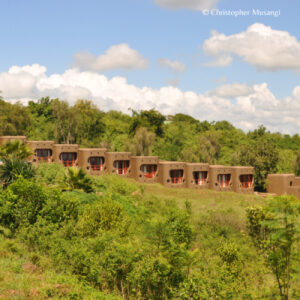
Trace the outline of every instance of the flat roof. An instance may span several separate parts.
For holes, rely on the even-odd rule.
[[[79,151],[105,151],[108,149],[104,148],[79,148]]]

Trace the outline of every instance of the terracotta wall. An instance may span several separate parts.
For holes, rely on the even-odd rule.
[[[209,187],[209,164],[205,163],[186,163],[186,187],[188,188],[201,189],[205,189]]]
[[[293,174],[269,174],[267,177],[267,189],[268,193],[273,193],[277,195],[281,195],[289,193],[288,192],[290,187],[293,186],[294,178],[295,180],[295,175]]]
[[[140,182],[147,183],[153,183],[158,182],[158,168],[159,160],[158,156],[132,156],[130,160],[131,170],[131,177]]]
[[[234,166],[232,169],[233,190],[238,193],[253,193],[254,191],[254,169],[255,168],[251,167]]]
[[[165,186],[170,187],[179,187],[181,188],[186,187],[186,173],[185,169],[186,165],[184,162],[167,162],[163,161],[165,162],[159,162],[158,169],[158,173],[159,183],[160,183]]]
[[[78,166],[85,170],[86,171],[90,174],[95,175],[100,175],[104,172],[106,172],[106,165],[105,154],[107,149],[103,148],[82,148],[78,150]]]
[[[131,177],[131,168],[130,163],[131,153],[129,152],[107,152],[105,153],[105,157],[107,172],[110,174],[116,174],[125,177]],[[121,168],[122,169],[124,170],[124,174],[120,174],[120,173]],[[123,161],[127,165],[121,165]],[[117,163],[119,164],[117,166],[116,162]]]
[[[225,166],[219,165],[211,165],[209,168],[209,179],[210,177],[209,184],[209,188],[214,190],[217,191],[233,191],[233,171],[232,167]]]
[[[32,150],[33,151],[33,155],[29,157],[29,161],[34,163],[37,162],[41,161],[46,162],[52,162],[53,160],[53,148],[54,142],[52,141],[28,141],[27,144]],[[36,150],[45,150],[45,151],[49,150],[49,156],[45,159],[42,158],[37,155]]]

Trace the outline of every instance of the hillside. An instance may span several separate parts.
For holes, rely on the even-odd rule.
[[[0,214],[6,225],[2,228],[1,241],[0,296],[5,299],[118,299],[117,296],[124,299],[276,299],[277,289],[275,279],[252,244],[247,232],[245,209],[250,206],[263,205],[266,200],[257,196],[215,192],[210,190],[170,189],[157,184],[153,185],[141,185],[133,181],[114,176],[92,177],[93,184],[96,188],[92,194],[78,190],[68,191],[60,188],[63,169],[54,164],[49,166],[45,164],[39,167],[34,181],[19,179],[0,194],[1,199]],[[300,296],[299,277],[293,277],[291,299],[296,299]],[[43,206],[33,215],[28,215],[37,199],[44,199]],[[8,211],[13,205],[18,211]],[[19,200],[18,206],[14,200],[16,196]]]
[[[81,147],[103,147],[110,151],[128,151],[135,155],[155,155],[164,160],[218,164],[233,166],[240,165],[253,166],[255,170],[255,187],[257,191],[265,191],[267,174],[276,173],[294,173],[300,176],[300,134],[291,135],[279,133],[271,133],[263,125],[246,133],[226,121],[210,122],[203,120],[198,120],[188,115],[180,114],[165,116],[156,110],[132,111],[130,115],[115,111],[103,112],[90,101],[84,100],[79,100],[72,106],[62,100],[45,97],[36,102],[30,101],[28,106],[23,106],[19,104],[11,104],[0,99],[0,136],[11,135],[27,135],[28,140],[53,141],[57,143],[66,143],[77,144]]]

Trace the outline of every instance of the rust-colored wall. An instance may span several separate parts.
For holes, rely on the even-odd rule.
[[[131,170],[131,177],[140,182],[147,183],[153,183],[158,182],[158,166],[159,160],[158,156],[132,156],[130,160]],[[147,178],[141,170],[141,166],[143,166],[144,165],[156,165],[157,167],[157,171],[155,177],[151,178]]]
[[[300,186],[300,177],[295,177],[293,182],[293,186]]]
[[[203,189],[207,189],[209,185],[209,164],[205,163],[186,163],[186,187],[188,188]],[[195,183],[193,172],[207,172],[208,177],[207,178],[206,183],[201,185]]]
[[[163,185],[169,187],[179,187],[181,188],[186,187],[186,176],[185,165],[187,165],[183,162],[167,162],[163,161],[165,162],[159,162],[158,169],[158,174],[159,182]],[[183,176],[182,183],[173,184],[171,179],[170,172],[172,170],[183,170]]]
[[[300,198],[300,186],[291,186],[293,187],[289,187],[288,190],[287,194],[296,196],[299,200]]]
[[[82,169],[86,171],[90,174],[95,175],[99,175],[106,171],[106,165],[105,156],[106,148],[82,148],[78,150],[78,166],[82,168]],[[104,159],[104,163],[103,170],[93,170],[90,165],[89,160],[90,157],[103,157]]]
[[[216,191],[233,191],[233,174],[232,167],[225,166],[219,165],[211,165],[209,168],[209,188]],[[230,179],[229,186],[225,187],[221,187],[218,181],[218,175],[220,174],[230,174]]]
[[[279,195],[288,194],[289,189],[293,184],[295,178],[295,174],[269,174],[267,177],[267,192],[269,193],[273,193]]]
[[[254,192],[254,168],[252,167],[247,167],[237,166],[233,166],[232,169],[233,179],[232,177],[233,183],[233,190],[238,193],[245,193],[249,194]],[[243,185],[240,180],[240,176],[242,176],[243,175],[252,175],[253,177],[253,181],[252,186],[247,188],[243,187]]]
[[[62,161],[60,159],[60,154],[63,153],[77,153],[77,161],[78,159],[78,150],[79,148],[77,144],[53,144],[53,161],[57,163],[62,163]],[[77,164],[78,163],[74,164],[77,165]]]
[[[108,173],[111,174],[117,174],[116,169],[114,166],[114,161],[119,160],[129,160],[130,162],[131,154],[130,152],[106,152],[105,154],[106,168]],[[131,167],[129,164],[129,168],[127,174],[120,175],[120,176],[129,177],[131,176]]]
[[[50,149],[52,152],[52,156],[48,162],[54,161],[53,160],[53,148],[54,142],[52,141],[27,141],[27,145],[32,149],[33,153],[34,153],[36,149]],[[35,154],[34,154],[33,155],[28,158],[28,161],[33,163],[38,162],[38,159]]]
[[[0,139],[0,145],[3,145],[8,142],[19,141],[25,143],[26,141],[26,136],[1,136]]]

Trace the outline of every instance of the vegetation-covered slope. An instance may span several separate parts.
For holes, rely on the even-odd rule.
[[[124,299],[277,299],[278,291],[275,278],[253,245],[248,233],[246,223],[246,207],[264,205],[267,200],[253,195],[242,195],[234,193],[221,193],[208,190],[197,191],[185,189],[169,189],[159,185],[140,185],[134,181],[113,176],[94,177],[90,178],[95,192],[86,193],[81,190],[66,190],[65,179],[65,169],[55,164],[41,164],[38,169],[34,178],[27,180],[20,177],[0,193],[0,219],[3,227],[1,235],[1,252],[0,295],[5,297],[10,293],[15,293],[16,299],[33,299],[33,293],[38,300],[54,297],[64,299],[113,299],[117,296]],[[299,274],[292,278],[291,300],[300,297]]]

